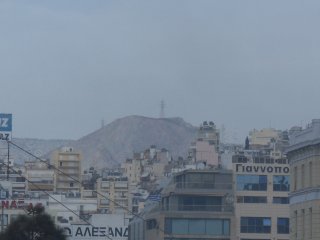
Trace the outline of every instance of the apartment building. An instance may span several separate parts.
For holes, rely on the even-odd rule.
[[[118,213],[128,213],[127,209],[132,209],[129,189],[129,185],[128,178],[123,176],[119,174],[114,174],[112,175],[108,174],[108,175],[97,180],[97,191],[101,194],[97,194],[98,204],[98,208],[100,212],[111,213],[113,214]]]
[[[9,181],[11,185],[12,193],[11,197],[21,197],[25,195],[26,193],[26,181],[25,177],[23,177],[24,174],[23,169],[15,168],[15,170],[10,170],[9,175],[6,170],[2,169],[0,169],[0,182],[6,181],[8,180]]]
[[[25,162],[25,175],[28,180],[26,183],[26,190],[29,195],[36,196],[47,195],[43,192],[53,192],[54,190],[54,169],[48,167],[48,163],[44,162],[36,161],[32,161],[34,162]]]
[[[81,167],[82,155],[80,152],[74,151],[74,149],[70,147],[64,147],[60,150],[54,152],[52,157],[53,163],[56,169],[55,172],[54,187],[55,185],[55,192],[63,193],[70,192],[80,192],[81,186]]]
[[[126,169],[125,170],[125,173],[129,180],[131,185],[136,185],[139,183],[140,183],[143,166],[142,168],[142,161],[144,161],[140,158],[135,158],[133,159],[127,159],[125,163],[122,164],[122,168]]]
[[[192,143],[189,149],[189,154],[188,158],[189,158],[191,162],[203,162],[208,165],[217,167],[220,163],[219,146],[220,148],[220,134],[215,124],[211,121],[204,121],[200,126],[198,130],[197,137],[196,141]]]

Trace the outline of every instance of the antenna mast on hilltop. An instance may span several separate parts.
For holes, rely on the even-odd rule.
[[[160,118],[164,118],[165,116],[164,110],[165,108],[165,104],[164,100],[161,100],[160,107]]]

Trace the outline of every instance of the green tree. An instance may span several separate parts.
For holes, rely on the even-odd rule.
[[[54,223],[50,215],[46,214],[43,207],[38,205],[34,207],[29,207],[27,210],[28,214],[24,215],[20,215],[12,222],[9,225],[4,232],[0,234],[0,240],[66,240],[65,236],[62,229],[58,228]]]

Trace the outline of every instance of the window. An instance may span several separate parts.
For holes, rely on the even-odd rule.
[[[189,173],[191,174],[187,174],[186,179],[187,180],[186,183],[188,188],[205,188],[203,189],[210,188],[214,188],[214,174],[207,174],[193,173]]]
[[[103,205],[109,204],[109,199],[100,199],[100,204]]]
[[[293,188],[294,191],[297,190],[297,167],[294,167],[294,190]]]
[[[226,219],[183,219],[165,218],[165,234],[180,234],[184,235],[191,234],[199,235],[222,236],[230,236],[230,220]]]
[[[211,189],[215,188],[216,189],[232,189],[232,175],[230,174],[223,174],[203,173],[190,173],[183,175],[179,175],[175,177],[175,183],[177,184],[177,188],[182,188]]]
[[[313,235],[312,232],[313,227],[312,224],[313,224],[312,217],[312,208],[309,208],[309,237],[311,240]]]
[[[242,191],[266,191],[267,189],[267,176],[265,175],[237,175],[237,190]]]
[[[70,187],[73,187],[74,185],[74,183],[72,181],[70,184]]]
[[[271,233],[271,218],[267,217],[241,217],[241,233]]]
[[[280,234],[289,234],[289,218],[278,218],[277,221],[277,233]]]
[[[313,182],[312,181],[313,176],[312,171],[312,162],[309,162],[309,187],[312,187]]]
[[[148,219],[146,222],[146,226],[147,230],[155,229],[157,225],[157,223],[156,219]]]
[[[217,219],[215,220],[213,219],[206,222],[206,231],[208,235],[229,235],[230,233],[230,224],[229,220],[223,220]]]
[[[304,188],[305,186],[304,187],[305,184],[305,180],[304,182],[305,178],[305,168],[304,164],[302,164],[301,169],[301,187]]]
[[[294,218],[295,224],[294,228],[295,234],[294,234],[296,239],[297,239],[297,235],[298,231],[297,232],[298,224],[298,212],[296,211],[294,211]]]
[[[301,211],[301,229],[302,229],[301,231],[302,239],[305,239],[305,211],[303,208]]]
[[[59,162],[59,165],[62,166],[62,162]]]
[[[289,198],[287,197],[273,197],[273,204],[289,204]]]
[[[202,235],[206,234],[206,224],[205,220],[197,219],[192,219],[188,220],[189,222],[189,234],[197,234]]]
[[[281,175],[277,176],[273,176],[273,191],[288,191],[290,190],[290,186],[289,182],[290,182],[289,176],[284,176]]]
[[[175,209],[175,210],[184,211],[222,211],[222,197],[206,196],[179,196],[178,199],[178,209]],[[170,210],[174,210],[173,208],[176,206],[172,206]]]
[[[135,214],[137,214],[139,210],[139,207],[137,206],[133,206],[132,208],[132,212]]]
[[[267,197],[265,196],[238,196],[237,199],[237,203],[267,203]]]
[[[188,234],[189,232],[189,224],[187,219],[176,219],[172,220],[172,233],[177,234]]]
[[[274,159],[267,158],[266,161],[267,164],[273,163],[272,164],[274,163]]]

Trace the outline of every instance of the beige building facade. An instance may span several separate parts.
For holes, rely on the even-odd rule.
[[[102,211],[102,212],[115,214],[116,213],[128,213],[128,209],[131,209],[131,200],[130,196],[128,178],[120,176],[118,177],[113,176],[109,176],[104,178],[99,178],[97,181],[97,192],[101,194],[97,194],[98,202],[98,209]]]
[[[48,167],[49,163],[44,160],[40,161],[29,161],[25,162],[25,173],[26,179],[30,180],[26,182],[26,192],[30,195],[36,196],[40,196],[47,195],[42,191],[49,192],[53,192],[54,190],[54,169]]]
[[[55,192],[63,193],[70,192],[81,192],[81,169],[82,153],[74,151],[74,149],[70,147],[65,147],[60,150],[54,152],[52,158],[54,165],[57,170],[55,172],[54,187],[55,185]]]
[[[219,131],[216,126],[212,121],[204,121],[200,126],[198,130],[197,137],[196,141],[192,143],[189,149],[188,156],[192,163],[197,163],[202,162],[209,166],[216,167],[220,166],[220,156],[219,152],[220,140],[220,135]]]
[[[125,170],[125,173],[128,178],[130,182],[130,184],[135,185],[141,182],[140,181],[140,180],[142,172],[142,159],[127,159],[125,163],[122,164],[122,168],[126,169]]]
[[[279,131],[272,128],[265,128],[261,130],[259,130],[255,129],[251,131],[250,131],[249,135],[250,145],[259,146],[268,146],[270,143],[272,139],[277,140],[280,138],[280,133]]]
[[[319,229],[320,219],[320,171],[320,119],[316,119],[304,129],[298,128],[296,127],[292,129],[290,139],[290,146],[288,149],[287,154],[291,167],[291,182],[290,205],[291,229],[291,240],[302,240],[307,239],[316,240],[320,239],[320,233]]]
[[[290,172],[288,163],[282,164],[266,162],[260,156],[259,163],[255,163],[253,159],[247,158],[243,156],[239,156],[233,159],[233,166],[235,195],[234,199],[235,209],[236,240],[245,240],[249,239],[262,240],[289,240],[289,199],[288,197],[290,185]]]

